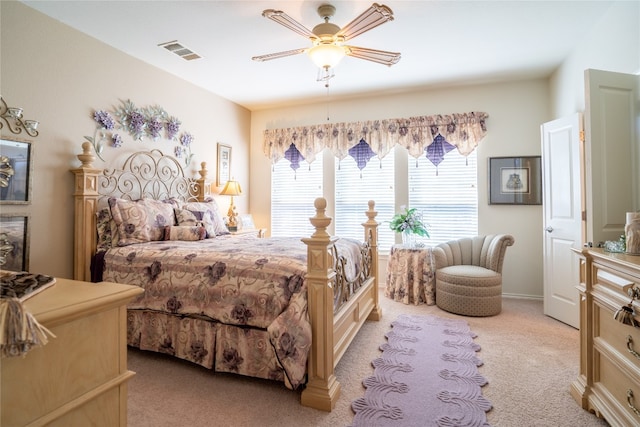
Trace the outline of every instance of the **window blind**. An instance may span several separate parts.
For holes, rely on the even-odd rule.
[[[394,233],[384,221],[391,219],[394,214],[395,195],[394,182],[394,149],[381,160],[376,157],[372,158],[362,170],[358,169],[356,162],[352,157],[348,156],[340,161],[336,159],[335,174],[335,228],[337,236],[354,238],[360,240],[364,239],[364,232],[361,224],[367,220],[364,213],[368,208],[368,201],[373,199],[376,203],[375,208],[378,213],[376,219],[380,224],[378,228],[378,246],[381,251],[388,251],[394,242]]]
[[[290,167],[290,162],[283,158],[275,164],[271,175],[271,236],[311,236],[315,230],[308,219],[315,215],[314,201],[318,197],[323,197],[322,181],[323,177],[323,161],[322,156],[318,156],[310,165],[303,161],[300,168],[294,174]]]
[[[424,221],[430,234],[429,238],[418,237],[417,241],[433,246],[437,244],[462,237],[474,236],[478,234],[478,203],[477,180],[477,151],[474,151],[466,157],[462,156],[457,150],[453,150],[446,154],[443,161],[436,167],[427,159],[423,156],[416,160],[410,156],[408,165],[409,183],[409,206],[422,212]]]

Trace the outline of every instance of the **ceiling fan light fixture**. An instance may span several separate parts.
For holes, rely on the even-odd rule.
[[[346,54],[345,49],[341,46],[331,43],[322,43],[324,44],[319,44],[309,49],[308,55],[317,67],[322,68],[334,68]]]

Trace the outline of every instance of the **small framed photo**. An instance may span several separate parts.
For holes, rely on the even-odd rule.
[[[255,225],[251,214],[242,214],[238,216],[238,223],[239,229],[246,230],[251,230],[255,229]]]
[[[231,147],[220,143],[217,143],[217,167],[216,182],[216,186],[220,187],[225,185],[225,184],[231,177],[230,171],[231,161]]]
[[[504,204],[537,205],[542,204],[541,160],[541,156],[527,156],[525,157],[497,157],[489,158],[489,204]]]
[[[31,184],[32,176],[31,172],[32,164],[32,143],[5,139],[0,140],[0,204],[30,204],[31,200]]]
[[[18,214],[2,214],[0,217],[0,269],[14,271],[28,271],[29,265],[29,216]]]

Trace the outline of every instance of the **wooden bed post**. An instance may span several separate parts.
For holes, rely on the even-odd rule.
[[[210,195],[210,189],[208,185],[207,178],[208,170],[206,169],[207,163],[205,162],[201,162],[201,168],[198,172],[200,176],[196,181],[197,184],[196,191],[197,200],[200,202],[204,202],[206,198]]]
[[[88,141],[82,144],[83,153],[77,156],[82,163],[81,167],[70,171],[75,174],[75,184],[74,199],[75,211],[74,234],[74,280],[91,281],[90,265],[92,256],[95,252],[97,235],[96,228],[96,218],[98,194],[97,188],[100,169],[95,169],[92,164],[95,158],[91,153],[91,145]]]
[[[379,302],[378,259],[378,227],[379,223],[374,219],[377,215],[377,211],[375,211],[375,201],[371,200],[368,203],[368,209],[365,213],[368,219],[365,223],[362,224],[364,228],[364,242],[369,241],[371,246],[371,254],[372,258],[371,263],[371,273],[374,277],[374,306],[367,319],[370,320],[379,321],[382,317],[382,311]]]
[[[333,259],[328,248],[338,239],[330,237],[326,230],[332,219],[324,214],[327,203],[323,197],[315,200],[316,215],[309,219],[316,230],[311,237],[301,239],[308,246],[308,268],[306,277],[308,292],[308,310],[312,331],[312,345],[308,361],[308,383],[301,396],[302,405],[328,411],[332,410],[340,394],[340,385],[334,374],[333,307],[333,292],[332,285],[335,274]]]

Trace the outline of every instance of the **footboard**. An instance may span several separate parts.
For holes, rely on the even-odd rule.
[[[340,385],[334,374],[334,368],[366,319],[379,320],[381,315],[378,299],[377,264],[377,228],[378,224],[375,220],[377,213],[374,209],[374,201],[369,201],[369,208],[366,213],[368,220],[364,223],[366,247],[365,262],[365,271],[369,273],[359,288],[344,301],[334,316],[334,286],[336,282],[335,260],[331,248],[336,239],[328,234],[326,230],[332,219],[325,214],[327,200],[320,198],[315,201],[316,214],[310,221],[316,230],[312,236],[303,240],[308,246],[307,286],[308,290],[308,310],[312,328],[312,346],[308,361],[308,382],[301,399],[303,405],[331,412],[340,394]]]

